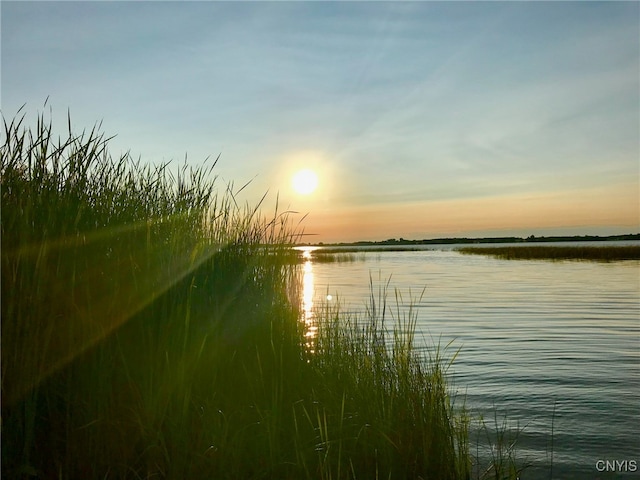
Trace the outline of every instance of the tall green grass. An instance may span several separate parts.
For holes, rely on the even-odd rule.
[[[287,272],[281,267],[278,256],[291,239],[284,216],[262,219],[254,208],[237,206],[231,185],[218,191],[211,168],[190,169],[185,166],[175,173],[165,164],[156,167],[142,166],[126,156],[113,160],[106,148],[108,140],[96,129],[76,135],[69,130],[67,139],[54,140],[50,123],[40,116],[34,129],[25,128],[19,118],[5,124],[1,154],[2,210],[2,444],[3,476],[35,475],[45,478],[95,478],[105,475],[147,477],[156,471],[170,477],[190,465],[189,455],[176,455],[202,432],[185,424],[201,406],[197,395],[216,396],[212,380],[227,374],[222,367],[241,351],[252,359],[251,340],[276,330],[279,336],[297,335],[294,309],[288,307]],[[286,340],[295,347],[297,338]]]
[[[387,286],[379,286],[378,296],[372,283],[369,307],[361,316],[342,314],[339,304],[324,303],[319,311],[317,336],[312,346],[311,364],[321,387],[315,393],[315,406],[312,412],[304,411],[304,417],[325,437],[319,445],[323,468],[331,468],[320,478],[468,478],[470,467],[467,440],[469,419],[462,405],[457,405],[445,377],[450,360],[443,355],[444,350],[435,345],[430,350],[419,350],[414,343],[416,315],[413,300],[407,306],[397,292],[393,308],[387,304]]]
[[[409,478],[457,479],[469,477],[468,418],[462,406],[456,406],[445,377],[448,361],[436,347],[426,354],[414,347],[415,312],[391,314],[384,295],[373,297],[367,315],[353,318],[327,306],[316,311],[316,334],[310,339],[300,311],[300,267],[292,263],[289,245],[296,239],[285,214],[261,215],[257,207],[239,206],[232,186],[218,187],[211,165],[200,169],[143,166],[126,155],[114,160],[107,151],[108,140],[96,129],[76,135],[69,124],[67,139],[54,140],[51,125],[41,115],[32,130],[19,117],[4,125],[4,140],[0,152],[2,263],[2,478],[338,479]]]

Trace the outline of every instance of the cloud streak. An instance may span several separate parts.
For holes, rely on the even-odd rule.
[[[240,184],[257,175],[253,188],[257,197],[267,189],[282,192],[282,200],[295,206],[296,198],[287,198],[285,183],[290,156],[301,151],[319,151],[326,177],[318,192],[318,208],[331,208],[334,219],[354,208],[400,208],[410,202],[470,201],[519,194],[582,192],[638,177],[639,84],[638,3],[608,3],[268,2],[246,3],[219,2],[168,3],[122,2],[2,2],[2,111],[10,116],[26,101],[31,111],[40,107],[47,95],[59,116],[69,107],[73,120],[86,127],[103,118],[107,134],[118,134],[111,147],[153,161],[188,158],[195,163],[222,152],[219,174]]]

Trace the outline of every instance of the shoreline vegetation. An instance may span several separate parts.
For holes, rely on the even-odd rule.
[[[469,431],[474,421],[447,381],[447,369],[457,354],[438,345],[419,350],[414,346],[415,310],[402,309],[396,292],[397,311],[387,304],[389,285],[371,286],[371,303],[362,316],[345,315],[338,307],[320,306],[311,320],[303,318],[300,266],[291,262],[290,244],[298,240],[286,214],[261,215],[258,207],[239,207],[233,184],[219,189],[211,167],[170,171],[170,165],[144,166],[127,156],[113,159],[107,151],[108,140],[96,129],[73,135],[70,120],[68,138],[54,140],[52,126],[40,115],[34,128],[23,127],[24,116],[4,124],[5,143],[0,147],[2,343],[2,478],[25,479],[129,478],[134,479],[363,479],[384,478],[421,479],[516,478],[521,470],[508,448],[485,464],[469,452]]]
[[[561,260],[610,261],[640,260],[640,245],[612,246],[542,246],[524,245],[503,247],[496,246],[488,247],[467,247],[455,248],[454,250],[463,254],[471,254],[492,256],[503,259],[515,260],[519,259],[528,260],[540,259],[545,260]],[[367,255],[382,252],[425,251],[414,247],[367,247],[365,251],[357,247],[323,247],[323,249],[314,251],[310,254],[310,259],[315,263],[337,263],[363,261],[367,259]],[[303,263],[305,259],[300,251],[294,251],[292,259],[293,263]]]
[[[462,237],[410,240],[402,238],[398,239],[394,238],[381,241],[364,241],[329,243],[309,243],[300,245],[328,247],[386,247],[384,251],[390,251],[387,246],[397,246],[400,248],[415,245],[436,245],[459,244],[489,244],[512,243],[521,243],[525,244],[534,243],[567,242],[591,242],[614,241],[640,241],[640,233],[629,233],[629,234],[605,236],[586,235],[566,236],[545,236],[537,237],[533,235],[526,237],[486,237],[474,238]]]
[[[575,260],[609,262],[613,261],[640,260],[640,245],[602,245],[594,246],[584,245],[558,246],[525,244],[516,246],[464,247],[455,248],[452,250],[465,254],[485,255],[510,260]],[[308,259],[303,254],[303,250],[293,249],[291,253],[291,263],[302,263],[309,259],[314,263],[338,263],[364,261],[368,258],[367,255],[383,252],[425,251],[415,246],[389,246],[358,247],[354,246],[336,247],[325,247],[310,251]]]
[[[579,260],[600,261],[605,262],[627,260],[640,260],[640,245],[636,246],[537,246],[497,247],[468,247],[456,249],[461,253],[466,254],[486,255],[511,260],[534,260],[538,259],[547,260]]]

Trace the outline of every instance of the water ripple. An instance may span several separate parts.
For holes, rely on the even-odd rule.
[[[423,300],[413,308],[418,314],[417,337],[427,349],[437,342],[444,345],[453,340],[453,349],[462,349],[450,373],[455,390],[466,395],[466,404],[474,411],[491,418],[496,409],[524,427],[519,443],[520,453],[532,460],[529,478],[549,478],[550,462],[549,444],[553,418],[553,470],[555,478],[593,478],[598,476],[594,466],[598,459],[640,459],[640,441],[636,436],[640,421],[640,262],[618,262],[609,264],[582,262],[507,261],[478,256],[464,256],[452,251],[427,250],[416,252],[384,252],[376,254],[375,261],[314,265],[316,291],[326,295],[327,291],[335,292],[352,310],[362,310],[369,297],[369,278],[379,278],[382,284],[391,275],[391,284],[406,299],[426,288]]]

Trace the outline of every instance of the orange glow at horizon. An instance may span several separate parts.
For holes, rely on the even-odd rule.
[[[337,208],[312,211],[305,222],[305,232],[315,234],[305,241],[316,242],[330,242],[400,238],[417,239],[441,236],[456,236],[455,232],[544,229],[549,228],[564,228],[627,227],[634,232],[640,228],[640,203],[637,183],[573,191],[477,198],[433,201]],[[413,232],[422,232],[419,237],[411,236]]]

